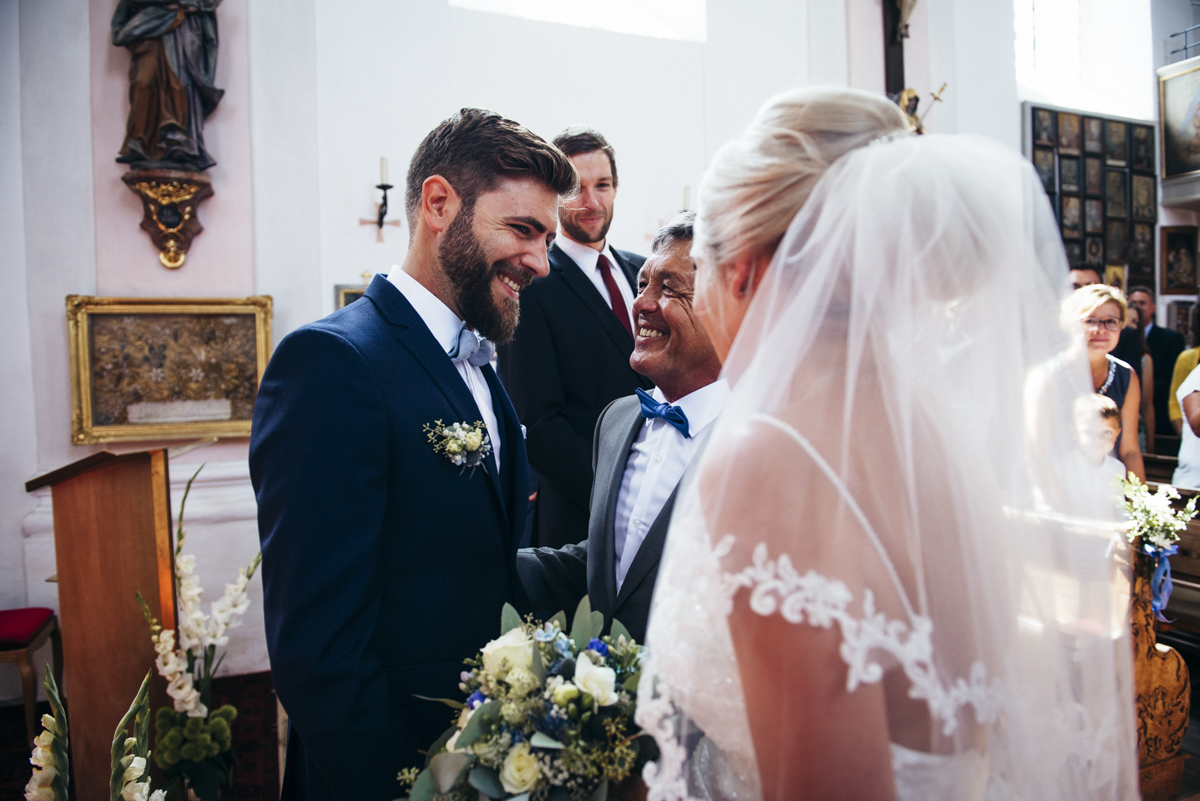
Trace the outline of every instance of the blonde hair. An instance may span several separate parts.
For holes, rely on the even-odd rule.
[[[846,153],[894,131],[908,131],[907,118],[900,108],[883,96],[859,90],[836,87],[797,88],[773,97],[760,111],[748,129],[717,152],[700,185],[695,241],[716,266],[733,264],[745,256],[772,255],[791,222],[831,164]]]
[[[1066,325],[1076,324],[1106,303],[1113,302],[1119,306],[1122,325],[1127,321],[1128,303],[1124,293],[1114,287],[1104,284],[1093,284],[1081,287],[1065,298],[1061,308],[1061,321]]]
[[[1091,413],[1097,414],[1101,420],[1115,420],[1120,426],[1120,410],[1116,403],[1109,397],[1096,394],[1091,394],[1079,398],[1076,402],[1076,414]]]

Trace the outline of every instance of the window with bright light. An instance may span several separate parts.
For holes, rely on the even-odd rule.
[[[579,0],[448,0],[450,6],[461,8],[502,14],[521,18],[665,39],[701,42],[706,41],[706,11],[705,0],[605,0],[604,4],[579,2]]]

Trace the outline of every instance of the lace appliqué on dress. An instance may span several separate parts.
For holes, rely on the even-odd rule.
[[[1001,690],[998,682],[988,683],[984,666],[979,661],[972,665],[969,679],[959,678],[948,687],[943,684],[932,661],[932,620],[914,614],[911,629],[904,621],[890,620],[875,609],[873,592],[864,589],[861,620],[847,611],[853,595],[843,582],[827,578],[811,570],[800,576],[785,553],[776,560],[769,559],[767,546],[760,543],[753,551],[753,564],[736,573],[725,573],[726,592],[729,599],[743,587],[751,590],[750,607],[757,614],[767,617],[777,612],[790,623],[805,624],[827,629],[837,622],[844,640],[838,651],[848,666],[847,691],[854,691],[860,683],[877,683],[883,676],[883,667],[869,655],[874,651],[881,651],[891,655],[899,662],[912,685],[910,697],[927,702],[934,717],[941,721],[943,734],[950,737],[957,729],[959,708],[968,704],[974,708],[976,719],[982,723],[994,721],[1000,707]],[[717,545],[716,552],[727,552],[734,539],[727,536]]]

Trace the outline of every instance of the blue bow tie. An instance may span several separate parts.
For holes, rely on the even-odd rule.
[[[490,361],[495,352],[495,346],[493,342],[485,338],[480,337],[464,324],[460,330],[454,347],[448,354],[454,364],[464,361],[473,366],[480,367]]]
[[[641,415],[648,419],[661,418],[676,429],[686,438],[690,438],[689,423],[683,410],[670,404],[657,402],[651,395],[640,388],[634,388],[641,403]]]

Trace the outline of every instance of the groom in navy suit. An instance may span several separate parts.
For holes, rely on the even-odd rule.
[[[421,755],[452,722],[447,708],[414,696],[454,697],[463,661],[494,636],[503,603],[527,607],[515,569],[515,551],[526,516],[527,470],[523,435],[515,411],[488,362],[494,343],[510,339],[517,325],[519,291],[548,271],[547,250],[554,238],[558,198],[575,190],[577,175],[564,154],[521,126],[492,112],[466,108],[434,129],[419,146],[408,171],[406,205],[411,241],[403,266],[373,281],[363,299],[290,334],[280,343],[264,374],[255,409],[250,455],[263,553],[264,611],[274,685],[290,720],[283,798],[389,800],[402,795],[396,776],[400,768],[422,764]],[[463,469],[433,446],[425,426],[483,424],[490,452],[474,470]]]

